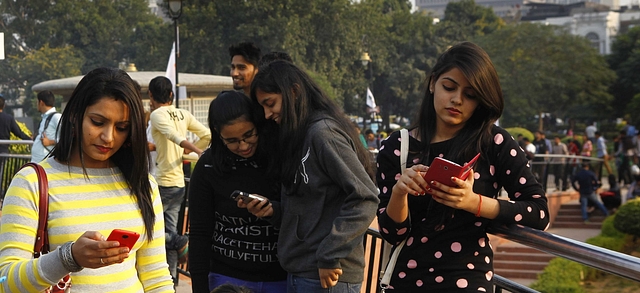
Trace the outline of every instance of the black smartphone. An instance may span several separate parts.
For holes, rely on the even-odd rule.
[[[242,199],[244,203],[247,203],[255,199],[260,201],[264,201],[266,199],[265,198],[247,193],[239,190],[236,190],[231,194],[231,198],[237,201],[240,199]]]

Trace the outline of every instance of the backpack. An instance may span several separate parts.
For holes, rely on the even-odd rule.
[[[46,129],[47,129],[50,122],[54,115],[55,116],[57,114],[61,115],[60,113],[56,112],[55,112],[50,115],[49,115],[45,121],[44,130],[42,131],[46,131]]]
[[[55,112],[47,116],[43,130],[44,133],[48,127],[50,122],[54,115],[55,116],[57,114],[61,115],[61,113]],[[34,140],[35,140],[37,136],[38,135],[34,136]]]

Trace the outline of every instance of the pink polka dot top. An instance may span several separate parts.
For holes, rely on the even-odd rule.
[[[377,158],[377,181],[380,191],[380,205],[377,213],[381,236],[387,241],[395,245],[406,239],[406,243],[401,251],[391,279],[389,292],[480,292],[493,292],[493,254],[485,228],[492,223],[518,224],[544,230],[549,224],[547,202],[544,191],[532,173],[524,152],[510,134],[498,126],[492,128],[492,140],[490,145],[482,149],[483,153],[474,170],[474,192],[494,199],[502,188],[509,194],[509,200],[499,200],[500,212],[497,218],[493,220],[477,217],[473,214],[462,210],[456,210],[438,203],[429,196],[408,196],[409,218],[402,223],[396,223],[390,219],[386,212],[392,189],[401,175],[399,158],[400,140],[399,132],[395,132],[384,141]],[[432,144],[428,152],[421,150],[419,141],[410,136],[407,168],[416,164],[429,165],[436,155],[449,159],[448,153],[452,148],[454,139]]]

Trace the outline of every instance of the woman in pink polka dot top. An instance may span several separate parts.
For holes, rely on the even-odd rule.
[[[397,260],[387,292],[424,292],[427,288],[433,292],[493,292],[493,254],[485,228],[493,222],[524,225],[538,229],[545,229],[549,224],[547,202],[543,188],[534,178],[524,152],[509,133],[494,124],[502,114],[504,102],[497,74],[489,57],[483,49],[473,43],[465,42],[452,47],[440,56],[427,81],[428,88],[421,105],[417,120],[409,130],[409,148],[406,169],[402,175],[400,161],[400,133],[396,132],[383,142],[378,157],[377,183],[381,192],[378,219],[382,237],[395,246],[406,240]],[[436,155],[461,164],[472,159],[478,153],[482,154],[471,175],[465,181],[451,177],[450,187],[440,182],[427,182],[422,178]],[[502,187],[508,192],[509,200],[496,199]]]

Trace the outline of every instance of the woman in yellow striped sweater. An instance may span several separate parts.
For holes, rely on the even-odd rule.
[[[46,171],[49,182],[49,208],[48,229],[51,252],[34,260],[32,256],[38,218],[38,182],[33,168],[24,168],[14,178],[6,194],[0,228],[0,276],[8,277],[0,288],[0,292],[41,292],[69,273],[73,292],[175,292],[165,258],[162,207],[156,182],[148,173],[149,164],[144,121],[144,111],[139,92],[131,79],[123,70],[99,68],[88,73],[77,86],[64,110],[60,123],[61,138],[49,158],[40,163]],[[138,232],[141,236],[132,249],[120,247],[118,241],[106,241],[106,236],[115,228]]]

